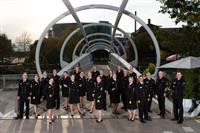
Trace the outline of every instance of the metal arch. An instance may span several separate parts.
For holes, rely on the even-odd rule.
[[[78,28],[76,29],[67,36],[61,48],[60,55],[60,61],[62,67],[62,65],[63,57],[65,46],[66,48],[67,43],[71,38],[73,35],[77,33],[80,29],[81,28]],[[137,49],[134,43],[131,38],[127,35],[128,34],[119,28],[116,28],[125,35],[132,43],[131,43],[134,49],[135,57],[136,62],[138,62],[138,56]],[[110,26],[114,27],[110,24],[102,23],[91,23],[93,24],[88,24],[83,26],[83,28],[85,28],[93,26],[98,26],[96,25],[101,26],[105,26],[112,27]],[[118,41],[116,40],[121,46],[123,50],[124,53],[127,53],[124,51],[126,51],[122,44],[118,39]],[[79,42],[84,40],[84,38],[82,39],[78,42],[79,44]],[[128,56],[126,55],[125,55],[126,57]]]
[[[117,17],[116,18],[113,31],[111,41],[111,46],[113,44],[115,35],[117,30],[117,28],[119,24],[119,22],[121,18],[126,6],[128,2],[128,0],[123,0],[120,6]]]
[[[90,45],[92,42],[96,42],[105,43],[110,46],[110,41],[103,39],[95,39],[91,41],[89,41],[89,48],[91,45]],[[80,54],[78,55],[82,55],[84,51],[87,46],[88,45],[84,45],[81,49]],[[115,53],[119,54],[120,56],[120,52],[116,46],[113,47]],[[74,57],[73,59],[75,59]]]
[[[111,35],[104,33],[93,33],[88,35],[87,34],[87,38],[94,36],[103,36],[110,37],[111,39]],[[75,58],[75,54],[77,50],[77,49],[79,46],[84,40],[84,38],[82,38],[76,45],[73,52],[73,56],[72,56],[74,60]],[[119,40],[115,38],[116,42],[121,46],[123,51],[125,55],[125,58],[127,58],[127,54],[125,49],[122,44]],[[90,42],[93,41],[92,39],[89,43],[88,41],[88,44],[92,43]],[[60,59],[61,57],[63,55],[60,55]],[[115,45],[113,46],[117,48]],[[63,45],[61,46],[64,46],[64,42]],[[64,59],[60,60],[63,61],[63,60]],[[83,45],[86,46],[88,45]],[[93,39],[95,40],[97,39]],[[104,38],[103,40],[105,40]],[[109,42],[110,44],[110,41]]]
[[[81,31],[85,39],[87,45],[88,45],[88,41],[86,37],[86,33],[80,20],[74,9],[74,8],[70,2],[69,0],[62,0],[64,4],[65,4],[69,11],[72,15],[75,20],[80,28]]]
[[[110,49],[110,51],[114,53],[115,51],[115,49],[114,48],[110,48],[110,47],[111,46],[106,43],[100,42],[96,42],[98,43],[94,43],[87,48],[86,49],[86,53],[90,51],[90,49],[92,49],[94,47],[96,46],[94,45],[99,46],[106,47]]]
[[[100,50],[99,48],[101,48],[103,50],[104,49],[105,51],[106,47],[109,51],[110,52],[114,53],[114,49],[109,47],[111,46],[105,43],[97,42],[99,43],[94,43],[87,48],[86,51],[87,49],[86,53],[87,53],[95,48],[95,49]]]
[[[97,42],[105,42],[109,44],[111,44],[111,42],[105,39],[96,39],[92,40],[88,42],[90,46],[90,43]],[[81,55],[85,49],[87,45],[84,45],[81,50],[79,55]],[[118,47],[117,49],[115,45],[114,47],[115,51],[120,55],[120,53],[118,49]],[[75,53],[77,52],[75,51],[74,49]],[[74,56],[74,55],[73,54],[73,56]],[[74,59],[75,59],[75,58],[74,57]]]
[[[95,51],[101,50],[105,50],[110,53],[111,51],[109,47],[111,46],[107,47],[103,47],[102,45],[96,45],[95,47],[94,45],[91,49],[87,49],[90,50],[91,53]]]
[[[123,33],[126,38],[128,38],[128,39],[131,43],[132,46],[134,50],[135,58],[135,63],[137,67],[138,63],[138,53],[137,48],[134,42],[129,36],[126,32],[119,28],[116,29],[118,30],[122,33]],[[64,48],[66,44],[64,43],[67,43],[70,39],[75,33],[76,32],[78,32],[79,28],[76,29],[70,34],[69,35],[64,42],[62,46],[60,54],[60,62],[63,62],[63,59],[61,59],[62,58],[64,57],[62,56],[64,52]],[[110,24],[104,23],[93,23],[94,24],[89,24],[82,26],[85,28],[92,26],[97,26],[97,25],[98,24],[98,26],[106,26],[113,28],[114,28],[114,26]],[[125,54],[125,58],[127,58],[127,54],[125,49],[121,42],[119,43],[121,43],[120,46],[121,46],[123,51]],[[74,50],[76,51],[78,45],[76,45]],[[81,39],[82,42],[84,39]],[[68,41],[67,39],[68,37]],[[61,65],[62,67],[62,64]]]
[[[45,29],[40,37],[40,38],[37,45],[36,50],[35,58],[36,62],[36,68],[38,72],[39,76],[42,76],[42,74],[40,66],[40,57],[39,59],[41,44],[42,46],[42,42],[49,30],[54,24],[66,16],[70,14],[70,12],[68,11],[66,12],[65,12],[60,15],[51,22],[50,23]],[[146,30],[150,36],[154,44],[154,46],[156,50],[156,57],[157,55],[156,62],[156,70],[154,74],[157,74],[158,72],[158,68],[160,65],[160,51],[158,43],[155,37],[155,36],[151,30],[145,23],[145,22],[138,17],[136,16],[132,13],[126,10],[124,10],[124,14],[132,18],[142,25]],[[93,4],[91,5],[87,5],[78,7],[74,9],[76,12],[88,9],[97,9],[95,8],[101,9],[105,9],[117,11],[119,10],[119,8],[114,6],[101,4]]]

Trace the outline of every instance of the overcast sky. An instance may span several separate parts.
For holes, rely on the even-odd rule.
[[[52,20],[62,13],[68,10],[67,9],[61,0],[0,0],[0,33],[6,33],[10,39],[15,40],[16,36],[20,35],[24,31],[31,33],[33,39],[38,39],[45,28]],[[170,19],[168,14],[164,15],[159,13],[158,12],[160,8],[160,3],[155,0],[129,0],[126,9],[132,12],[137,11],[139,16],[143,21],[147,22],[147,19],[150,18],[152,23],[159,25],[163,27],[180,27],[180,25],[175,25],[173,20]],[[99,9],[97,10],[91,9],[93,10],[89,10],[78,12],[79,17],[82,22],[98,22],[99,20],[110,21],[113,25],[116,18],[117,13],[113,11],[103,10]],[[76,7],[83,5],[92,4],[106,4],[110,5],[119,6],[122,0],[70,0],[73,6]],[[134,21],[128,17],[124,15],[123,16],[120,22],[119,27],[128,32],[134,32]],[[60,22],[74,22],[73,17],[69,16],[64,19]]]

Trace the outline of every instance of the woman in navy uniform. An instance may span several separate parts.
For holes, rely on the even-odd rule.
[[[130,76],[128,80],[129,81],[128,88],[126,94],[127,92],[127,108],[129,116],[128,120],[133,121],[135,120],[135,116],[137,107],[136,100],[136,91],[134,81],[135,83],[134,79],[136,79],[132,76]]]
[[[40,98],[41,99],[45,102],[46,102],[46,90],[45,89],[48,84],[49,80],[49,77],[47,71],[44,71],[43,73],[43,77],[41,79],[41,85]]]
[[[18,115],[17,119],[21,119],[23,118],[24,110],[24,104],[25,102],[26,109],[25,116],[26,114],[26,119],[29,119],[29,100],[31,99],[30,95],[31,91],[31,83],[29,79],[28,81],[28,76],[26,72],[25,71],[22,75],[22,79],[19,82],[19,86],[18,90],[17,99],[19,102],[19,117]]]
[[[56,97],[55,96],[55,92],[54,79],[52,76],[49,80],[48,86],[47,84],[45,91],[46,89],[46,98],[47,100],[46,107],[48,110],[49,123],[50,125],[53,121],[53,117],[52,119],[53,113],[53,107],[54,109],[56,105],[54,104],[56,104],[55,101]]]
[[[97,72],[97,69],[95,65],[93,65],[93,69],[92,74],[93,80],[94,78],[96,83],[96,80],[97,76],[101,75],[100,74],[98,70]]]
[[[72,75],[70,79],[71,79],[69,83],[69,101],[71,113],[72,118],[74,115],[73,110],[73,106],[76,105],[79,113],[80,114],[84,115],[83,114],[80,108],[80,103],[79,92],[79,88],[78,84],[75,80],[75,75]]]
[[[138,105],[139,113],[139,118],[142,123],[145,123],[145,120],[147,120],[151,121],[150,117],[148,115],[147,102],[149,101],[150,97],[149,95],[148,97],[148,91],[145,83],[144,82],[144,78],[141,74],[139,77],[139,81],[136,86],[136,96]]]
[[[112,79],[110,82],[111,82],[110,91],[110,97],[112,105],[112,110],[113,108],[112,113],[115,114],[120,114],[117,112],[118,106],[118,105],[120,102],[120,95],[118,86],[117,82],[117,78],[116,74],[113,74]]]
[[[106,94],[105,90],[102,80],[100,76],[97,76],[97,80],[96,80],[97,82],[95,90],[95,107],[97,111],[97,118],[96,122],[99,123],[103,121],[102,114],[102,109],[103,111],[105,104],[104,106],[105,99],[106,101],[105,96],[105,92]]]
[[[112,90],[111,86],[112,88],[113,75],[113,71],[112,70],[108,70],[109,72],[109,74],[106,78],[106,90],[107,90],[109,95],[109,99],[111,101],[109,101],[110,103],[109,107],[113,106],[112,105],[111,98],[111,88]]]
[[[89,101],[89,109],[88,110],[91,114],[93,112],[94,106],[94,102],[95,98],[94,100],[95,88],[95,81],[93,77],[92,79],[92,73],[90,72],[87,73],[88,78],[86,80],[86,85],[87,97],[87,101]]]
[[[33,104],[33,111],[35,115],[36,119],[38,117],[38,113],[37,109],[39,104],[40,104],[40,93],[41,85],[39,80],[39,76],[37,74],[33,76],[35,77],[34,78],[32,82],[31,83],[31,104]]]
[[[103,100],[104,99],[103,103],[104,105],[104,110],[108,109],[107,108],[106,95],[107,91],[106,84],[106,76],[104,75],[104,71],[102,70],[98,71],[100,72],[100,75],[99,75],[102,80],[100,81],[104,84],[103,85],[105,92],[106,93],[102,96],[104,96]]]
[[[54,84],[55,88],[54,86],[55,91],[54,89],[55,95],[56,105],[56,109],[57,111],[60,107],[60,76],[57,75],[57,71],[55,68],[53,71]]]
[[[77,82],[78,82],[79,90],[80,102],[80,106],[83,107],[84,105],[83,104],[86,91],[85,80],[86,80],[84,76],[84,73],[82,72],[80,72],[80,75]]]
[[[62,97],[63,96],[65,101],[64,105],[64,109],[66,109],[67,111],[68,107],[68,100],[69,92],[69,88],[70,76],[69,78],[68,73],[69,72],[65,71],[63,76],[61,80],[62,93]]]
[[[74,69],[74,71],[73,75],[75,75],[75,79],[77,82],[80,75],[80,71],[78,66],[77,65]]]

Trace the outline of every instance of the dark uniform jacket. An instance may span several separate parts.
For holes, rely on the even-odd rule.
[[[27,81],[20,80],[19,83],[18,93],[17,96],[19,96],[21,98],[26,98],[30,97],[31,91],[31,84],[30,80],[25,80]]]
[[[172,82],[171,88],[172,92],[172,98],[175,99],[182,99],[183,98],[183,94],[185,82],[185,80],[181,78],[180,80],[176,79]]]
[[[164,77],[161,79],[158,78],[156,82],[156,92],[158,96],[163,97],[164,95],[165,92],[166,94],[166,90],[165,90],[167,86],[167,79]]]
[[[155,90],[155,80],[151,78],[151,79],[146,78],[145,77],[144,82],[148,90],[148,94],[152,97],[153,97]]]
[[[150,98],[148,94],[148,90],[144,82],[143,84],[139,82],[136,84],[136,97],[137,101],[140,101],[142,103],[147,102],[149,98]]]

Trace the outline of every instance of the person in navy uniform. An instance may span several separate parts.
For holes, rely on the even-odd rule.
[[[46,101],[46,90],[45,89],[49,82],[49,77],[47,71],[44,71],[43,73],[43,77],[41,79],[41,86],[40,95],[40,99],[43,100],[44,104]]]
[[[74,71],[73,75],[75,75],[75,80],[78,81],[80,74],[80,70],[78,66],[77,65],[74,69]]]
[[[103,84],[102,80],[103,79],[99,76],[98,75],[96,80],[97,82],[95,90],[95,107],[97,111],[97,118],[96,122],[99,123],[103,121],[102,115],[102,111],[105,107],[104,103],[106,99],[105,100],[105,96],[104,96],[106,92]]]
[[[71,75],[71,76],[70,80],[71,79],[69,83],[69,101],[71,114],[72,118],[74,115],[73,108],[76,104],[79,114],[83,115],[83,114],[80,108],[80,104],[79,91],[79,87],[77,81],[75,79],[75,75]]]
[[[183,123],[183,93],[185,84],[185,80],[182,78],[182,74],[181,72],[177,72],[176,74],[176,78],[173,81],[171,87],[172,92],[173,106],[174,118],[170,120],[174,121],[177,121],[178,125],[179,124]]]
[[[150,122],[151,118],[148,116],[147,103],[150,99],[150,96],[148,94],[148,90],[145,83],[144,84],[144,79],[143,75],[140,75],[139,77],[139,81],[136,85],[136,97],[138,105],[139,113],[139,118],[142,123],[145,123],[145,120],[149,120]]]
[[[35,77],[34,78],[32,82],[31,83],[31,104],[33,104],[33,111],[35,115],[35,116],[37,119],[39,115],[37,110],[38,106],[40,103],[40,96],[41,84],[39,80],[39,76],[37,74],[33,76]]]
[[[118,105],[120,102],[120,95],[118,86],[117,81],[117,77],[115,73],[114,73],[112,77],[112,80],[109,82],[111,83],[110,90],[110,97],[112,105],[112,113],[115,114],[119,114],[117,110],[118,110]]]
[[[123,71],[123,75],[120,81],[120,91],[121,97],[123,104],[123,105],[122,109],[127,110],[126,106],[127,100],[127,93],[126,93],[128,86],[129,83],[128,78],[128,72],[125,68]]]
[[[136,111],[137,107],[136,100],[136,88],[135,88],[136,86],[134,82],[134,78],[135,79],[133,76],[129,76],[128,80],[129,82],[127,92],[127,108],[129,116],[128,120],[130,121],[134,121],[135,119]]]
[[[90,72],[88,72],[87,75],[86,83],[87,101],[89,101],[89,106],[88,111],[91,113],[93,113],[94,106],[95,102],[94,99],[95,101],[94,97],[95,93],[95,80],[96,79],[92,78],[92,73]]]
[[[70,78],[67,71],[65,71],[61,80],[62,95],[64,98],[64,102],[65,100],[64,105],[64,109],[67,110],[68,110],[68,106],[69,108],[68,103],[69,90],[69,86]]]
[[[54,87],[55,91],[54,89],[55,94],[56,108],[57,111],[60,107],[60,76],[57,75],[57,71],[55,68],[53,71],[54,85]]]
[[[161,117],[161,118],[165,118],[165,99],[167,91],[166,90],[167,84],[167,80],[164,76],[164,72],[160,71],[159,70],[158,77],[158,78],[156,82],[156,93],[158,97],[158,101],[160,113],[158,115],[162,116]]]
[[[103,84],[103,86],[105,90],[104,96],[103,94],[104,98],[102,99],[104,99],[103,104],[104,102],[104,110],[107,110],[107,103],[106,98],[107,94],[106,96],[107,92],[106,83],[106,76],[104,74],[103,70],[98,71],[100,72],[100,75],[99,75],[102,80],[101,81]]]
[[[92,74],[93,80],[94,78],[96,83],[96,77],[100,75],[99,71],[97,71],[97,69],[95,65],[93,65],[93,69]]]
[[[109,106],[110,108],[112,104],[111,97],[112,84],[113,78],[113,74],[112,70],[108,70],[109,74],[110,75],[106,76],[106,89],[109,95],[109,100],[110,104]]]
[[[85,84],[86,80],[84,76],[84,73],[82,72],[81,71],[78,80],[77,78],[78,82],[77,80],[79,88],[80,102],[80,107],[83,107],[85,105],[83,104],[86,91],[86,85],[85,87],[86,82]]]
[[[133,66],[130,66],[128,74],[129,77],[133,77],[134,79],[134,84],[136,84],[137,80],[137,74],[132,70],[134,69]]]
[[[29,119],[29,102],[31,98],[30,96],[31,92],[31,83],[29,79],[28,81],[28,76],[26,72],[25,71],[22,75],[22,79],[19,82],[18,92],[17,95],[17,99],[19,102],[19,114],[17,118],[17,119],[21,119],[23,118],[24,110],[24,103],[26,107],[25,116],[26,114],[26,119]]]
[[[54,79],[52,76],[49,80],[48,86],[47,84],[45,91],[46,89],[46,98],[47,102],[46,103],[46,107],[48,111],[49,123],[50,124],[54,121],[52,115],[53,117],[53,107],[54,109],[56,105],[55,101],[56,99],[55,90]]]
[[[145,77],[144,82],[148,90],[148,94],[150,98],[150,99],[147,104],[147,108],[148,112],[152,112],[151,109],[152,98],[153,98],[155,90],[155,81],[153,78],[152,80],[151,73],[149,72],[146,73],[146,79]]]

